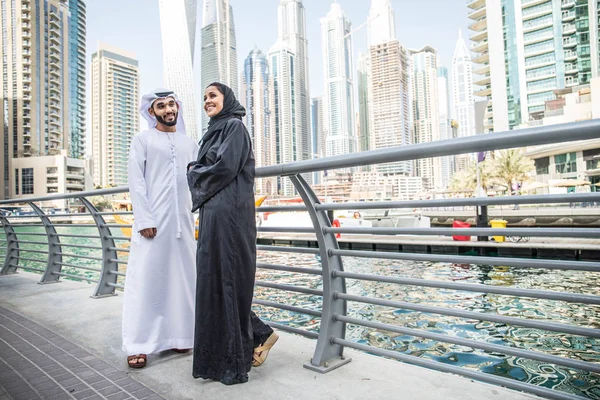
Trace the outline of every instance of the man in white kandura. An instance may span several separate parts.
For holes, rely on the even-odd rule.
[[[129,368],[143,368],[146,364],[148,354],[171,350],[183,353],[193,347],[195,290],[196,275],[195,262],[194,218],[191,212],[192,204],[186,177],[186,165],[197,158],[198,145],[186,135],[181,103],[173,92],[165,89],[157,89],[143,97],[140,112],[148,122],[150,128],[133,137],[129,154],[128,171],[129,186],[134,218],[124,297],[122,334],[123,338],[123,349],[126,353]]]

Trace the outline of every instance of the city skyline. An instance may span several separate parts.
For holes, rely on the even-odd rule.
[[[88,4],[88,13],[93,13],[96,17],[88,22],[87,37],[88,47],[92,48],[98,40],[114,44],[125,50],[136,52],[140,63],[140,74],[141,94],[161,85],[162,79],[162,54],[158,5],[139,0],[124,3],[113,0],[107,0],[102,4]],[[400,43],[405,47],[418,48],[427,45],[434,47],[440,55],[440,65],[450,68],[457,30],[461,27],[466,31],[468,22],[466,4],[459,0],[450,1],[442,7],[431,9],[424,4],[405,4],[399,0],[390,0],[393,7],[402,9],[402,13],[396,16],[396,29]],[[258,7],[241,0],[229,0],[235,15],[234,23],[237,31],[237,47],[238,77],[242,72],[243,62],[250,52],[256,47],[266,54],[276,40],[278,32],[276,24],[279,0],[263,0],[266,6]],[[305,0],[308,48],[309,74],[309,92],[311,97],[323,95],[320,18],[326,16],[331,2],[317,2]],[[360,52],[368,52],[367,43],[368,29],[364,25],[369,15],[370,1],[354,2],[347,0],[338,0],[354,27],[352,35],[354,58]],[[197,108],[200,112],[201,94],[203,90],[200,80],[201,71],[197,68],[200,61],[200,37],[196,37],[194,82]],[[114,29],[106,30],[107,10],[111,8],[111,4],[123,11],[115,16],[110,16]],[[427,30],[418,21],[418,17],[424,11],[428,12]],[[197,21],[202,21],[202,9],[198,7]],[[137,16],[132,24],[131,15]]]

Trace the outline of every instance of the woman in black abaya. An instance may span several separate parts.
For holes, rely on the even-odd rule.
[[[193,202],[193,211],[200,210],[200,224],[196,259],[197,267],[196,311],[193,377],[217,380],[227,385],[246,382],[251,366],[260,366],[278,337],[269,326],[263,323],[251,310],[256,267],[256,238],[254,188],[255,164],[250,137],[241,119],[246,113],[229,87],[220,83],[213,83],[206,88],[204,99],[204,108],[210,119],[207,131],[203,137],[196,162],[189,164],[187,176]]]

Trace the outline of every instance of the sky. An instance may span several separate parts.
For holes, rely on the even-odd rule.
[[[92,54],[97,51],[97,43],[102,42],[133,53],[139,62],[141,95],[163,85],[162,66],[162,50],[158,0],[86,0],[87,14],[88,104],[91,104],[90,70]],[[417,49],[430,44],[439,54],[438,66],[444,66],[451,70],[452,57],[458,36],[458,31],[462,28],[463,36],[467,38],[468,10],[466,0],[391,0],[395,15],[397,40],[405,47]],[[238,55],[238,66],[241,70],[248,53],[256,46],[266,54],[277,39],[277,8],[280,0],[229,0],[233,9]],[[326,16],[332,0],[303,0],[306,13],[309,62],[310,97],[315,97],[323,94],[322,58],[320,18]],[[353,34],[353,44],[355,60],[358,53],[367,51],[367,26],[356,29],[367,20],[371,0],[337,0],[356,30]],[[194,66],[196,97],[199,104],[201,98],[200,75],[200,37],[202,0],[198,0],[198,20]],[[91,114],[88,106],[88,137],[91,132]],[[146,128],[142,122],[141,129]]]

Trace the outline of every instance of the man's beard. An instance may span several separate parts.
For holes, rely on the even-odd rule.
[[[177,125],[178,113],[176,113],[175,112],[173,121],[169,122],[165,121],[166,120],[162,117],[157,115],[156,118],[158,122],[166,126],[167,126],[171,127]]]

